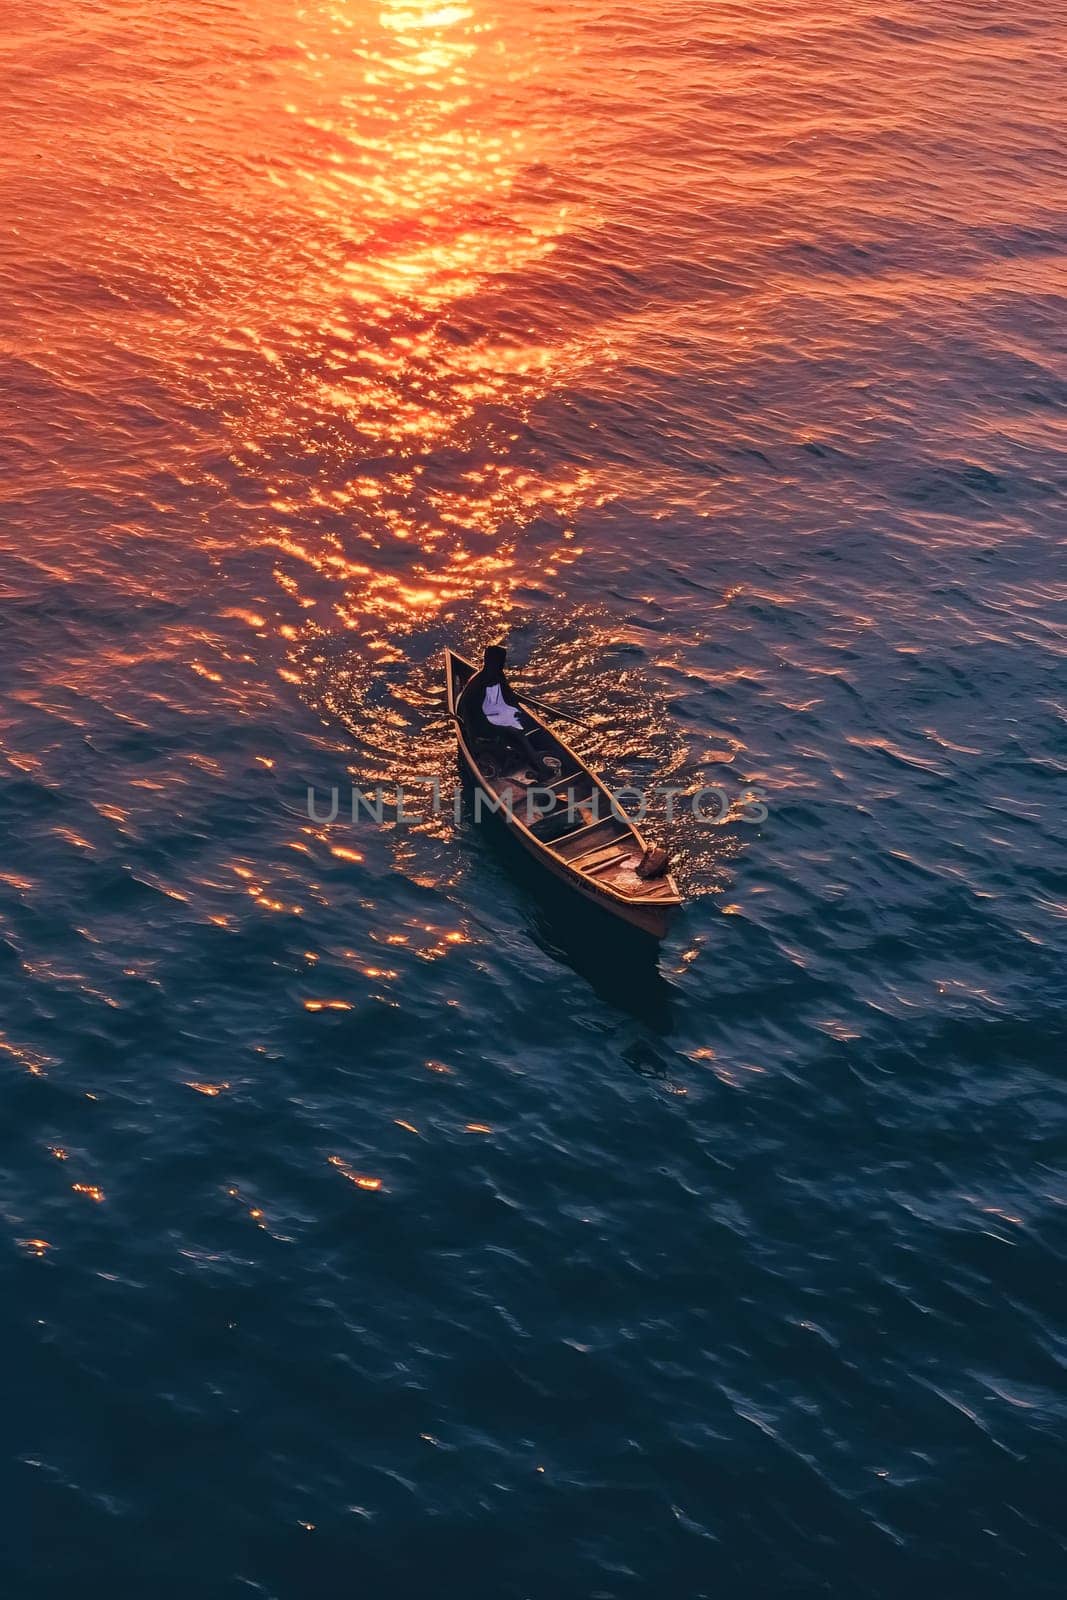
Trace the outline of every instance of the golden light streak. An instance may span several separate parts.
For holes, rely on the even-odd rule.
[[[351,1183],[356,1187],[369,1192],[376,1192],[383,1189],[383,1179],[355,1171],[342,1157],[335,1155],[328,1157],[329,1164],[337,1169]]]

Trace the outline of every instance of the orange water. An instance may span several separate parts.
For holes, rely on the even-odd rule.
[[[50,1530],[12,1558],[18,1600],[85,1591],[314,1597],[356,1582],[383,1598],[453,1588],[486,1600],[720,1596],[1059,1593],[1063,1546],[1053,1449],[1065,1426],[1056,1366],[1063,969],[1061,777],[1065,186],[1062,14],[1043,4],[478,0],[4,0],[0,124],[0,583],[4,695],[0,713],[0,1061],[8,1075],[0,1197],[10,1338],[11,1527]],[[690,901],[657,966],[582,925],[461,814],[356,830],[309,821],[305,788],[455,774],[439,651],[505,636],[527,684],[593,724],[580,743],[611,781],[762,793],[766,825],[665,826]]]

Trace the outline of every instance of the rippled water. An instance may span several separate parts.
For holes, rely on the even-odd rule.
[[[1062,776],[1065,252],[1061,15],[1032,1],[856,4],[435,0],[6,0],[0,292],[4,862],[0,863],[6,1344],[6,1594],[233,1597],[462,1594],[490,1599],[898,1595],[935,1582],[946,1597],[1063,1594],[1064,1293]],[[463,811],[380,828],[309,822],[305,789],[455,773],[438,652],[505,636],[536,689],[593,720],[581,744],[612,780],[764,794],[765,824],[668,828],[690,902],[658,962],[588,925]]]

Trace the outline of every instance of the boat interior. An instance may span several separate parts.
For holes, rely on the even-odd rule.
[[[525,717],[529,741],[552,769],[552,775],[540,779],[518,754],[493,741],[471,744],[470,751],[486,790],[507,803],[512,815],[526,826],[533,838],[570,869],[632,900],[676,899],[676,890],[669,876],[643,880],[636,871],[644,853],[644,842],[630,820],[612,810],[610,793],[588,772],[568,746],[527,713]],[[453,685],[456,704],[472,669],[453,658]]]

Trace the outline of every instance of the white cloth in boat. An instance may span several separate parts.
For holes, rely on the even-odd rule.
[[[505,701],[499,684],[487,686],[483,700],[482,710],[488,721],[495,726],[522,731],[522,724],[516,709]]]

